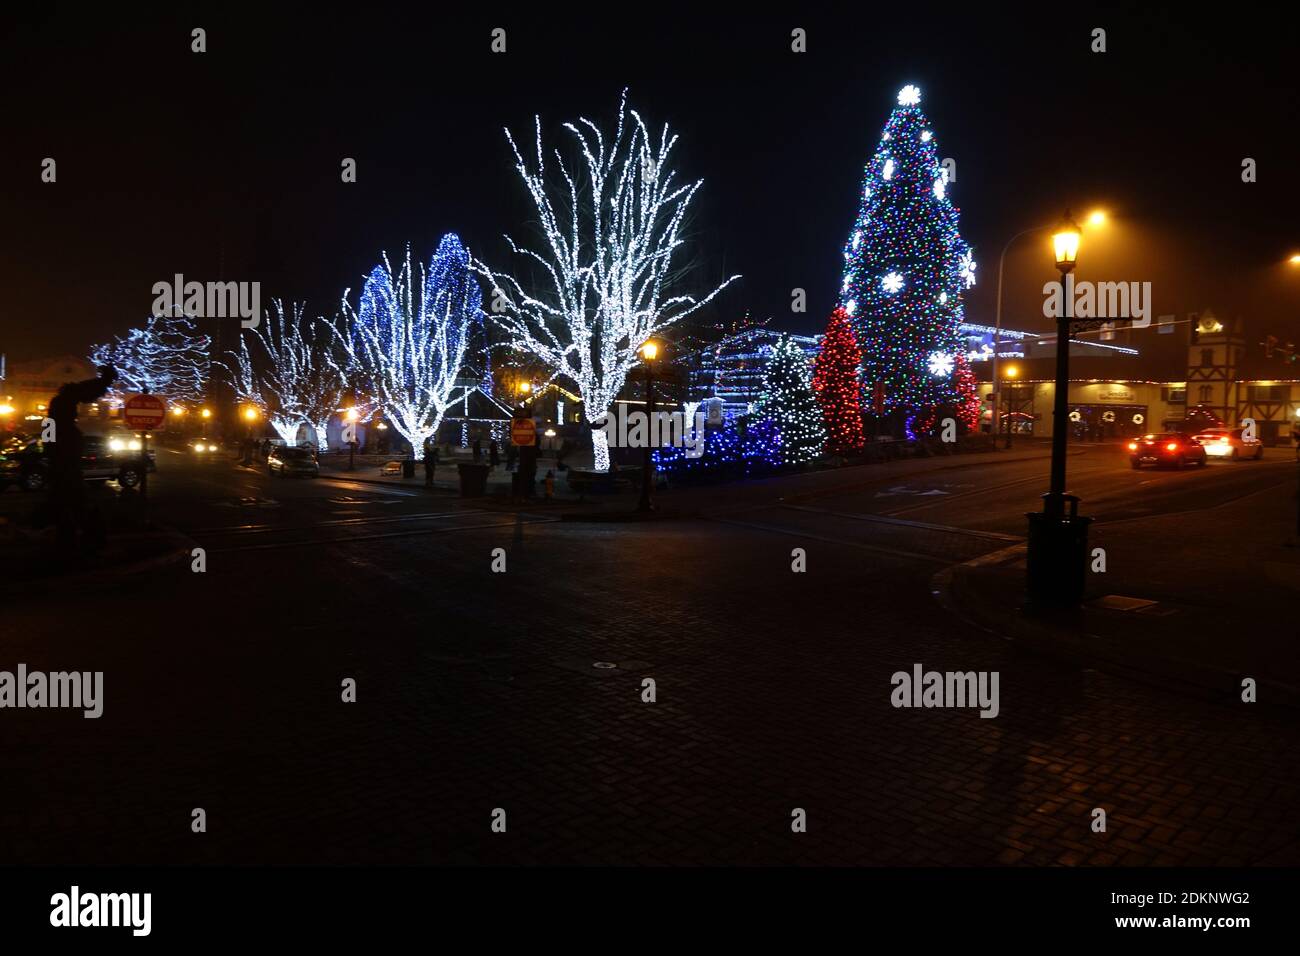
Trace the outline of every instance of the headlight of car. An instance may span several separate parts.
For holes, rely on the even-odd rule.
[[[218,450],[218,446],[214,445],[207,445],[207,451],[214,452]]]

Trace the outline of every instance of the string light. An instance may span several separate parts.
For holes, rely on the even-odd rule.
[[[961,356],[962,292],[974,284],[976,265],[969,248],[959,235],[959,211],[953,204],[931,130],[920,106],[920,90],[911,84],[901,89],[874,156],[866,163],[857,216],[844,248],[845,266],[839,303],[850,320],[862,353],[862,387],[866,393],[880,398],[884,414],[901,413],[908,429],[932,427],[940,407],[964,408],[965,394],[958,384],[961,362],[943,362],[938,374],[930,374],[930,355]]]
[[[304,424],[316,432],[318,448],[326,448],[325,425],[338,405],[342,390],[342,378],[330,358],[334,334],[324,320],[305,321],[303,303],[293,303],[287,312],[281,300],[276,299],[257,328],[242,334],[238,351],[231,353],[234,365],[227,364],[238,399],[258,409],[286,444],[296,444],[299,431]],[[256,356],[249,346],[250,340],[258,346]]]
[[[813,391],[812,375],[806,354],[789,336],[782,335],[773,347],[771,357],[765,370],[763,393],[754,415],[757,419],[770,421],[779,435],[782,464],[801,464],[814,459],[822,453],[826,438],[821,408]]]
[[[836,308],[830,318],[814,365],[812,387],[821,408],[827,440],[827,451],[834,454],[851,454],[861,450],[864,444],[858,375],[861,353],[845,310]]]
[[[342,304],[347,328],[338,330],[346,360],[345,374],[355,377],[370,394],[372,407],[381,409],[389,422],[411,445],[415,460],[423,460],[427,440],[435,435],[452,403],[474,323],[482,321],[482,291],[470,273],[470,254],[454,233],[443,237],[427,269],[412,270],[409,245],[400,273],[394,273],[387,257],[372,270],[363,287],[357,307],[353,309],[345,291]]]
[[[689,206],[702,181],[678,183],[668,161],[677,137],[665,126],[655,142],[639,114],[626,108],[626,90],[620,103],[616,132],[608,138],[586,117],[565,126],[577,141],[584,176],[574,176],[563,156],[556,155],[560,176],[547,175],[540,117],[535,118],[535,166],[529,167],[508,128],[506,134],[520,175],[537,210],[547,241],[543,253],[520,248],[507,236],[512,252],[528,262],[518,275],[498,274],[477,260],[474,267],[489,280],[494,296],[493,319],[505,330],[515,348],[531,353],[552,370],[576,383],[584,415],[591,426],[603,421],[631,370],[640,362],[639,347],[646,341],[705,305],[738,276],[732,276],[699,300],[687,294],[670,295],[668,287],[683,271],[672,262],[683,241],[678,236]],[[594,469],[605,472],[609,466],[608,438],[604,430],[593,428]],[[524,280],[539,264],[549,283]],[[548,189],[565,182],[554,201]]]
[[[203,398],[211,372],[210,346],[211,337],[198,333],[192,318],[182,315],[150,316],[143,328],[129,329],[127,335],[92,348],[90,358],[93,365],[113,364],[119,377],[112,392],[114,400],[120,403],[126,393],[147,391],[175,402],[195,402]]]

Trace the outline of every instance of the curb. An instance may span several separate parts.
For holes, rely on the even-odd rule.
[[[561,521],[570,522],[636,523],[649,523],[667,521],[689,520],[698,517],[697,513],[672,510],[657,510],[648,514],[639,512],[634,511],[615,511],[583,513],[562,513],[559,517]]]
[[[994,617],[975,610],[976,602],[964,599],[958,571],[1005,564],[1026,554],[1027,544],[1018,544],[966,562],[951,565],[933,574],[930,583],[931,592],[940,605],[969,625],[1030,653],[1089,669],[1095,669],[1174,692],[1224,703],[1240,701],[1242,673],[1196,662],[1143,652],[1141,647],[1117,644],[1116,640],[1027,615],[1016,605],[1011,616]],[[1256,675],[1259,701],[1291,709],[1300,709],[1300,687]]]

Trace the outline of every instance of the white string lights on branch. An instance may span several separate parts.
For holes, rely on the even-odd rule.
[[[612,138],[586,118],[565,125],[581,158],[578,175],[558,150],[552,153],[559,177],[548,178],[539,117],[535,119],[535,156],[531,167],[506,129],[519,174],[537,211],[546,242],[541,251],[518,246],[509,236],[505,237],[522,268],[513,274],[497,272],[477,260],[474,267],[490,281],[493,298],[492,314],[517,348],[530,352],[556,373],[575,382],[588,424],[601,423],[639,358],[639,348],[648,339],[699,309],[739,276],[728,278],[702,298],[669,293],[686,269],[674,264],[685,214],[702,180],[681,184],[668,164],[676,138],[665,123],[656,141],[637,112],[627,109],[625,93]],[[607,436],[598,428],[592,432],[596,470],[609,469]]]
[[[124,394],[147,391],[177,402],[197,401],[203,398],[211,371],[210,336],[199,333],[192,319],[183,315],[150,316],[144,327],[129,330],[127,335],[94,347],[89,358],[94,365],[114,364],[119,378],[111,395],[118,402]]]
[[[294,302],[287,313],[281,300],[275,299],[258,328],[243,333],[238,350],[232,353],[233,365],[228,365],[239,400],[259,407],[283,442],[295,445],[300,428],[305,425],[316,433],[316,445],[323,450],[326,446],[325,428],[339,401],[343,386],[342,379],[330,354],[334,336],[327,323],[321,318],[309,323],[304,316],[304,304]],[[256,344],[256,352],[249,347],[250,339]]]

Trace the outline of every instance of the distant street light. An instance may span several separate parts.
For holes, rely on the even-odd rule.
[[[995,312],[994,338],[991,365],[990,381],[994,390],[994,417],[1001,396],[997,392],[998,386],[998,369],[1003,293],[1003,280],[1006,256],[1013,243],[1018,239],[1026,235],[1048,231],[1054,227],[1050,225],[1038,225],[1020,231],[1011,236],[1004,245],[999,258],[998,279]],[[1096,209],[1088,217],[1089,225],[1095,227],[1104,226],[1108,220],[1105,210]],[[996,447],[996,438],[993,445]]]
[[[1012,446],[1012,422],[1013,408],[1011,398],[1011,391],[1008,386],[1007,391],[1006,407],[1007,411],[1007,422],[1005,444],[1005,449],[1010,450]],[[1018,375],[1019,370],[1017,365],[1008,365],[1004,372],[1004,378],[1008,380],[1015,379]],[[994,383],[1000,393],[1003,389]]]
[[[357,444],[356,435],[356,424],[359,418],[359,411],[354,407],[350,407],[345,410],[344,414],[345,420],[349,423],[348,430],[349,438],[348,442],[349,448],[349,462],[347,468],[348,472],[355,470],[355,453]]]
[[[244,446],[243,464],[251,466],[253,459],[253,424],[257,419],[259,414],[257,409],[250,405],[243,408],[242,415],[246,422],[246,435]]]

